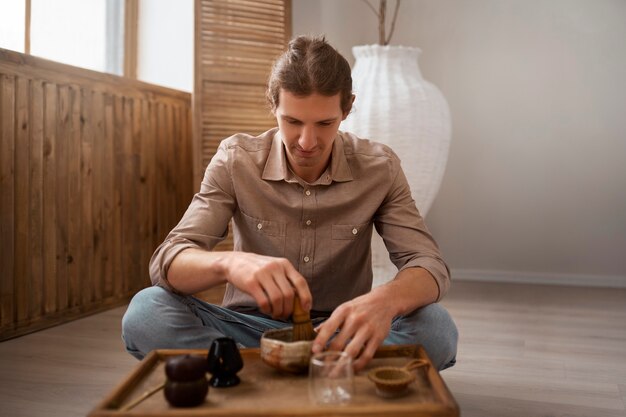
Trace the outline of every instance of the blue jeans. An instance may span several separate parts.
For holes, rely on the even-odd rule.
[[[210,304],[191,296],[180,296],[160,287],[154,286],[142,290],[133,297],[122,320],[122,337],[130,354],[141,360],[152,349],[193,348],[208,349],[215,338],[226,335],[234,338],[240,347],[258,347],[263,331],[291,326],[289,322],[239,313],[216,305]],[[405,316],[396,317],[392,323],[390,332],[383,344],[422,344],[434,365],[441,370],[451,366],[455,363],[458,335],[457,329],[448,312],[440,304],[432,304],[416,310]]]

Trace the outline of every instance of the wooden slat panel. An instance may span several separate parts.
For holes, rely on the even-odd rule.
[[[140,248],[141,266],[142,270],[148,268],[148,263],[153,251],[149,249],[153,247],[152,230],[152,214],[155,207],[152,204],[153,179],[152,162],[154,159],[154,151],[153,136],[151,135],[150,104],[145,101],[141,101],[141,114],[139,118],[141,135],[140,138],[140,166],[139,173],[141,185],[140,190],[139,228],[141,245]]]
[[[113,115],[113,97],[109,94],[105,94],[103,98],[104,102],[103,114],[104,120],[104,142],[102,159],[103,163],[103,167],[102,171],[104,175],[102,183],[103,193],[103,219],[102,224],[104,232],[102,243],[105,256],[103,260],[103,294],[105,298],[114,295],[113,282],[115,274],[115,251],[117,239],[116,233],[114,216],[115,206],[115,192],[114,175],[110,174],[115,172],[114,157],[114,137],[115,131]]]
[[[234,26],[226,24],[219,24],[214,22],[223,21],[223,19],[219,17],[212,20],[202,20],[209,25],[205,35],[217,37],[217,39],[230,37],[235,39],[239,39],[264,42],[270,44],[282,41],[282,34],[280,30],[274,30],[273,28],[262,25],[250,25],[243,22],[231,22],[234,23],[238,23],[238,25]]]
[[[115,247],[114,262],[113,289],[114,294],[119,294],[125,291],[123,280],[124,266],[124,251],[123,212],[123,156],[123,134],[125,127],[123,117],[123,97],[119,96],[113,96],[114,132],[114,178],[114,212],[113,216],[114,222],[114,240],[119,243]]]
[[[265,85],[252,86],[206,81],[203,84],[201,123],[202,165],[206,166],[216,151],[220,141],[225,138],[239,132],[245,132],[251,134],[259,134],[275,126],[276,122],[272,116],[265,100]]]
[[[165,129],[165,104],[159,103],[154,111],[157,113],[157,121],[156,126],[157,150],[158,154],[164,154],[168,152],[166,144],[167,137],[167,133]],[[163,227],[164,221],[167,218],[168,206],[167,198],[157,206],[157,240],[161,240],[164,239],[168,231]],[[167,195],[169,192],[167,178],[168,178],[167,165],[157,165],[157,183],[162,185],[164,193]]]
[[[100,92],[93,92],[92,99],[92,148],[93,152],[91,180],[92,180],[92,200],[91,204],[92,216],[90,236],[92,236],[93,254],[91,267],[93,287],[91,293],[94,300],[98,300],[102,298],[103,294],[104,280],[103,275],[105,266],[108,261],[103,243],[106,239],[105,236],[108,232],[103,225],[103,219],[104,215],[103,210],[104,203],[103,178],[107,174],[104,170],[104,143],[105,139],[104,128],[104,112],[103,94]]]
[[[282,2],[278,1],[274,1],[267,3],[254,1],[250,2],[236,1],[232,1],[212,2],[202,1],[202,10],[203,14],[213,10],[219,13],[225,11],[235,14],[238,13],[256,13],[260,18],[267,19],[281,19],[283,11]]]
[[[139,275],[139,271],[134,270],[135,263],[133,259],[134,249],[133,247],[137,242],[135,235],[135,214],[137,209],[134,188],[134,183],[132,163],[132,131],[133,127],[132,120],[132,98],[124,98],[123,105],[124,135],[123,133],[123,165],[121,182],[122,192],[122,231],[123,235],[122,248],[122,263],[127,266],[127,273],[122,276],[122,287],[125,292],[130,292],[133,288],[131,277],[133,275]],[[167,223],[166,218],[163,223]]]
[[[44,86],[44,126],[43,149],[43,234],[43,279],[44,313],[48,314],[57,310],[57,276],[56,271],[57,245],[57,236],[56,187],[57,183],[56,172],[56,153],[57,141],[56,132],[58,116],[57,111],[57,86],[47,82]]]
[[[79,260],[80,282],[80,295],[81,305],[88,305],[93,301],[92,297],[94,286],[94,281],[89,278],[93,276],[93,248],[94,232],[92,220],[93,220],[93,179],[92,175],[93,167],[93,99],[93,91],[86,88],[81,88],[81,104],[80,169],[79,173],[81,185],[81,207],[80,216],[83,221],[80,243],[81,255]]]
[[[125,302],[138,290],[149,285],[148,262],[153,251],[180,218],[193,195],[191,153],[191,95],[108,75],[102,75],[0,49],[0,163],[0,228],[1,232],[0,341]]]
[[[151,150],[151,161],[149,173],[150,195],[150,223],[149,225],[151,236],[152,245],[156,247],[159,243],[159,229],[158,231],[160,205],[158,203],[160,197],[156,190],[163,184],[160,177],[161,171],[161,167],[156,164],[157,156],[161,154],[159,146],[158,135],[158,103],[149,103],[149,114],[148,119],[150,120],[149,129],[150,135],[152,139]]]
[[[29,276],[31,291],[31,301],[29,311],[29,319],[41,317],[43,298],[43,246],[42,242],[43,216],[42,194],[43,186],[43,125],[44,119],[43,82],[35,79],[31,84],[31,99],[29,108],[31,124],[30,139],[30,155],[29,159],[30,171],[28,216],[29,214],[29,236],[31,272]]]
[[[241,27],[254,27],[267,32],[282,33],[284,32],[284,28],[282,24],[282,10],[278,13],[270,16],[277,19],[276,20],[264,19],[262,24],[259,24],[259,14],[254,12],[233,10],[229,15],[230,18],[228,24],[239,23]],[[211,26],[211,30],[217,27],[228,27],[221,18],[222,15],[218,12],[214,12],[211,8],[205,8],[202,17],[202,23],[205,23]]]
[[[30,131],[29,118],[30,80],[18,76],[16,84],[16,106],[17,112],[16,117],[15,146],[15,225],[15,276],[24,278],[19,280],[14,280],[15,287],[16,323],[26,322],[29,316],[28,312],[31,301],[30,292],[31,288],[29,234],[29,218],[28,214],[30,182],[30,169],[29,165],[30,153]]]
[[[184,117],[182,121],[181,137],[180,137],[179,141],[186,137],[193,137],[192,120],[192,109],[189,107],[183,107]],[[193,167],[194,160],[192,147],[184,147],[184,159],[180,162],[181,166],[188,166]],[[187,175],[186,182],[192,185],[191,191],[195,191],[193,187],[194,181],[193,170],[186,170],[185,172]],[[188,195],[187,196],[184,195],[180,198],[186,198],[187,202],[181,207],[181,212],[185,212],[193,197]]]
[[[83,222],[81,220],[82,185],[79,174],[81,167],[81,116],[82,98],[80,88],[76,86],[71,86],[69,91],[70,101],[70,130],[68,139],[68,255],[67,260],[68,286],[68,307],[73,308],[81,305],[81,295],[80,263],[82,258],[81,241],[81,231]]]
[[[171,128],[172,136],[170,140],[170,146],[177,161],[176,165],[179,165],[181,162],[181,153],[177,152],[176,145],[178,138],[175,132],[180,130],[182,116],[180,107],[174,106],[172,109],[172,124]],[[180,207],[180,196],[177,190],[175,189],[176,194],[173,201],[174,205],[174,212],[178,211]],[[176,178],[176,174],[174,174],[174,178]]]
[[[15,164],[14,160],[15,152],[15,118],[15,77],[0,75],[0,135],[3,139],[0,143],[0,194],[0,240],[2,248],[0,255],[0,326],[4,327],[15,321],[15,309],[14,296],[15,292],[13,278],[15,271],[15,219],[14,215],[15,207]]]
[[[140,101],[131,99],[131,129],[132,138],[130,150],[130,155],[132,186],[133,208],[131,212],[132,219],[131,219],[133,238],[133,243],[131,246],[131,277],[140,277],[142,269],[141,248],[142,241],[141,234],[141,217],[144,213],[145,208],[141,200],[142,188],[140,158],[142,150],[141,145],[141,115],[142,110]],[[135,279],[128,279],[130,290],[135,290],[144,286],[136,284],[142,281]]]
[[[69,307],[69,278],[68,274],[69,248],[68,241],[69,227],[68,205],[69,191],[69,184],[68,171],[69,165],[68,152],[71,141],[71,102],[69,86],[59,86],[57,138],[55,146],[56,158],[56,180],[57,184],[55,201],[56,205],[56,236],[57,240],[56,245],[57,254],[56,265],[57,297],[57,306],[59,311],[63,311]]]
[[[262,42],[247,39],[219,36],[210,32],[206,32],[200,37],[201,41],[205,43],[203,47],[203,52],[215,53],[220,51],[216,43],[219,42],[219,46],[223,48],[222,51],[240,51],[251,54],[268,58],[279,55],[284,49],[283,45],[278,46],[272,43]]]
[[[171,105],[166,105],[166,125],[165,129],[166,135],[165,140],[166,152],[170,153],[172,156],[176,155],[176,137],[174,132],[175,120],[175,112],[176,114],[175,106]],[[169,193],[168,204],[168,217],[177,211],[176,195],[176,188],[175,183],[177,179],[177,173],[175,172],[176,164],[172,164],[168,166],[167,173],[168,195]],[[170,231],[166,230],[165,235]]]

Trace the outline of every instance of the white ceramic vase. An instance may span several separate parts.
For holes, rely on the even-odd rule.
[[[451,122],[448,104],[437,87],[423,79],[418,64],[420,48],[396,46],[366,45],[353,47],[353,51],[356,61],[352,72],[353,80],[353,89],[356,95],[353,111],[341,126],[341,130],[353,132],[359,136],[389,145],[401,159],[402,167],[407,177],[413,197],[422,216],[427,214],[439,189],[447,161],[451,134]],[[372,257],[375,286],[387,281],[395,276],[397,269],[390,261],[382,239],[375,232],[372,241]]]

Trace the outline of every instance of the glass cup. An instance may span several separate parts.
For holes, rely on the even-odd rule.
[[[318,404],[329,405],[339,405],[348,403],[351,399],[354,390],[353,381],[353,370],[352,359],[346,352],[328,351],[312,355],[309,368],[309,394],[312,401]]]

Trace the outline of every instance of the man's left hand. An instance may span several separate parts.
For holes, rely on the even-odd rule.
[[[354,370],[358,371],[366,366],[373,356],[377,349],[389,333],[392,321],[396,313],[391,301],[382,297],[380,293],[371,292],[342,304],[334,310],[330,318],[318,327],[318,333],[313,345],[313,352],[321,352],[334,334],[336,336],[330,341],[329,350],[346,351],[354,360]]]

